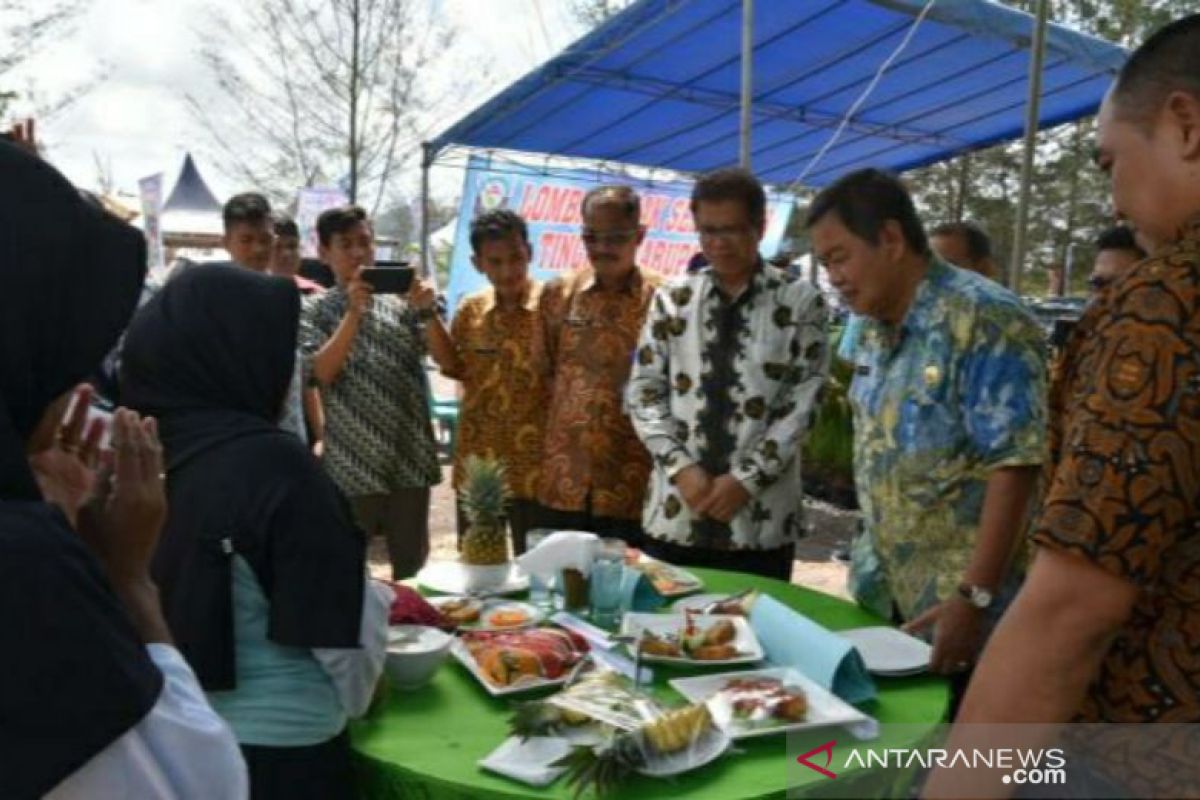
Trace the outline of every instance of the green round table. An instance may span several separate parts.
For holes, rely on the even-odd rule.
[[[440,800],[480,800],[484,798],[571,798],[565,777],[543,790],[484,771],[476,765],[508,737],[507,721],[513,698],[494,698],[453,658],[439,669],[431,683],[417,692],[389,692],[385,702],[365,719],[353,723],[350,729],[360,787],[369,800],[425,798]],[[949,693],[945,680],[929,675],[897,679],[877,679],[878,697],[859,707],[883,724],[883,736],[870,742],[857,742],[839,728],[819,730],[803,737],[781,735],[736,741],[735,750],[713,763],[667,782],[634,775],[617,794],[621,799],[671,797],[699,800],[802,796],[809,786],[823,797],[899,796],[896,785],[881,786],[877,775],[840,772],[835,782],[793,763],[800,751],[837,737],[839,755],[852,746],[864,751],[918,745],[947,715]],[[877,617],[842,599],[775,580],[724,571],[693,569],[705,581],[705,591],[730,592],[753,586],[834,631],[883,623]],[[654,666],[656,695],[682,700],[666,683],[671,677],[701,673]],[[548,695],[554,689],[514,696],[518,701]]]

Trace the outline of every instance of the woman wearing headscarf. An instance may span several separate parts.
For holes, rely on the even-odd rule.
[[[199,266],[175,278],[138,313],[126,336],[122,357],[122,396],[131,407],[158,419],[166,456],[170,511],[153,567],[171,629],[216,709],[232,726],[247,758],[253,798],[341,798],[353,795],[346,721],[365,712],[384,662],[391,588],[366,579],[365,539],[337,488],[298,437],[278,429],[296,354],[300,301],[293,282],[217,266]]]
[[[87,203],[61,175],[28,151],[0,141],[0,424],[0,654],[0,798],[172,798],[245,797],[246,770],[229,729],[210,708],[190,669],[172,645],[148,569],[164,514],[159,448],[153,422],[121,409],[114,422],[115,481],[93,472],[100,430],[94,427],[84,436],[87,392],[82,393],[67,425],[61,423],[74,386],[96,367],[131,315],[144,275],[145,253],[142,235]]]

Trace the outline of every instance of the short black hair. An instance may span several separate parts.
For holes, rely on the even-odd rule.
[[[636,191],[629,185],[617,184],[599,186],[589,191],[583,199],[581,206],[581,214],[586,216],[589,206],[595,203],[610,204],[615,205],[622,210],[624,216],[635,224],[640,224],[640,198]]]
[[[1112,250],[1122,250],[1136,253],[1139,258],[1145,258],[1147,254],[1138,244],[1132,230],[1128,226],[1118,225],[1107,228],[1097,237],[1096,246],[1097,251]]]
[[[274,219],[273,225],[275,236],[299,238],[300,234],[298,225],[292,218],[282,215],[277,215]]]
[[[914,252],[924,256],[930,255],[928,239],[908,189],[894,173],[874,168],[866,168],[849,173],[822,190],[813,201],[806,218],[806,227],[810,228],[831,212],[836,213],[843,225],[856,236],[874,245],[879,243],[881,230],[887,221],[894,220],[899,224],[906,242]]]
[[[478,254],[483,242],[505,240],[516,235],[528,249],[529,245],[528,230],[525,220],[517,213],[509,209],[502,208],[484,212],[472,220],[470,230],[470,244],[473,252]]]
[[[245,192],[233,196],[225,204],[222,212],[224,228],[228,231],[233,225],[238,223],[259,224],[270,220],[272,215],[270,204],[266,197],[260,193],[254,192]]]
[[[355,205],[348,205],[329,209],[320,214],[317,220],[318,239],[321,246],[329,246],[334,235],[345,233],[357,225],[368,221],[368,215],[362,207]]]
[[[1200,100],[1200,14],[1192,14],[1162,27],[1137,48],[1121,68],[1113,90],[1113,97],[1122,116],[1144,124],[1160,110],[1170,92],[1183,91]]]
[[[966,244],[968,256],[972,264],[977,264],[992,257],[992,245],[990,237],[982,227],[976,223],[971,221],[943,222],[932,229],[929,236],[960,236]]]
[[[749,219],[755,226],[761,226],[765,223],[766,213],[766,193],[761,183],[750,171],[740,168],[726,168],[707,173],[696,182],[693,188],[690,207],[694,216],[701,202],[715,202],[734,201],[740,203],[746,211]]]

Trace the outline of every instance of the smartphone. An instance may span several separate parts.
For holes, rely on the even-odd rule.
[[[414,280],[415,270],[408,262],[397,262],[381,261],[370,267],[364,268],[361,272],[362,279],[371,285],[373,292],[377,294],[407,294]]]

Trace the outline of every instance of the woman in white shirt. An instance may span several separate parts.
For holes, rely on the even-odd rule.
[[[60,174],[25,150],[0,141],[0,423],[0,654],[0,798],[241,798],[246,796],[246,771],[231,732],[207,704],[192,673],[172,646],[148,567],[165,513],[159,448],[154,423],[122,409],[114,419],[114,480],[96,478],[100,429],[84,431],[87,392],[66,424],[61,423],[74,386],[96,368],[132,314],[145,272],[145,247],[142,235],[86,202]]]

